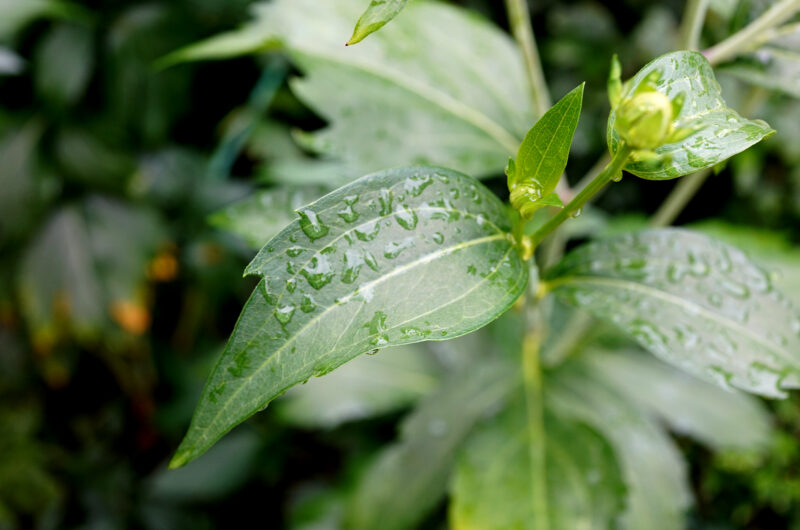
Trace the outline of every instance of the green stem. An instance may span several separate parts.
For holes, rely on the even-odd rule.
[[[540,228],[531,236],[531,240],[534,247],[538,246],[539,243],[565,221],[576,214],[585,204],[588,200],[602,189],[615,175],[619,174],[627,161],[631,152],[631,148],[624,144],[620,144],[618,149],[611,161],[602,172],[598,175],[569,202],[558,214],[554,216]]]
[[[523,55],[527,74],[530,85],[532,99],[534,108],[538,116],[542,116],[551,106],[549,94],[542,68],[531,24],[528,6],[526,0],[506,0],[506,8],[512,33]]]
[[[528,416],[530,472],[533,492],[532,503],[534,517],[533,528],[547,529],[549,525],[549,519],[547,497],[546,442],[544,419],[542,375],[540,357],[541,335],[540,337],[541,321],[537,308],[533,306],[536,302],[532,300],[527,331],[523,340],[522,353],[523,377],[526,407]]]
[[[682,178],[652,217],[649,224],[654,227],[663,227],[671,225],[691,200],[710,175],[712,171],[709,168],[692,174]]]
[[[699,50],[699,42],[706,13],[708,6],[709,0],[688,0],[680,31],[680,45],[683,49],[692,50]]]
[[[776,3],[760,16],[746,27],[704,52],[706,57],[712,65],[719,64],[753,48],[754,44],[761,42],[760,38],[761,34],[785,22],[797,13],[800,8],[800,0],[782,0]]]

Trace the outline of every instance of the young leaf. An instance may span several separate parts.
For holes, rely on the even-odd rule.
[[[341,36],[351,31],[353,22],[363,10],[365,0],[278,0],[255,6],[256,20],[235,33],[227,34],[226,40],[238,44],[235,34],[242,34],[242,46],[216,45],[213,41],[194,45],[184,58],[194,60],[262,51],[266,42],[279,42],[304,75],[289,84],[296,96],[331,124],[327,128],[309,135],[308,147],[346,165],[350,178],[411,163],[440,165],[482,178],[502,171],[509,156],[514,154],[534,118],[527,92],[527,83],[520,54],[509,36],[485,20],[462,9],[438,2],[411,2],[401,16],[356,48],[343,47]]]
[[[637,340],[642,346],[665,361],[708,380],[767,396],[784,397],[783,389],[800,387],[800,319],[790,303],[774,289],[770,276],[735,248],[691,231],[669,229],[647,231],[588,244],[573,252],[548,274],[549,287],[562,299],[614,324]]]
[[[516,160],[508,165],[508,179],[512,205],[528,218],[523,209],[527,210],[544,205],[538,203],[545,200],[549,204],[555,202],[560,203],[557,197],[551,197],[567,165],[570,148],[580,115],[584,87],[583,83],[566,95],[542,116],[540,120],[530,129],[519,148]]]
[[[614,453],[608,442],[587,426],[553,414],[545,414],[546,446],[545,467],[536,470],[531,463],[530,443],[531,437],[524,401],[520,398],[489,423],[479,428],[468,440],[459,457],[452,483],[451,525],[454,530],[478,528],[488,530],[513,528],[522,530],[567,529],[581,528],[594,529],[610,528],[623,507],[625,489]],[[534,475],[541,473],[546,474],[546,492],[537,492]],[[545,500],[546,506],[538,506],[532,500],[541,494]]]
[[[628,530],[679,530],[685,528],[684,515],[691,502],[691,492],[682,456],[666,432],[640,408],[618,393],[614,388],[591,372],[580,359],[575,362],[568,363],[549,375],[545,382],[548,407],[561,416],[584,422],[607,438],[613,448],[621,469],[627,490],[625,509],[617,527]]]
[[[371,0],[367,9],[359,19],[351,37],[347,44],[348,46],[359,42],[388,23],[405,7],[407,0]]]
[[[617,151],[621,139],[617,127],[617,114],[624,102],[643,90],[645,85],[651,85],[655,91],[668,97],[674,106],[671,126],[673,131],[686,131],[654,149],[657,156],[634,158],[626,165],[625,170],[639,177],[651,180],[662,180],[675,178],[713,166],[744,150],[776,132],[763,120],[747,120],[725,104],[711,66],[701,53],[686,51],[680,51],[664,55],[647,64],[625,85],[622,95],[623,102],[610,112],[607,130],[608,144],[612,154]]]
[[[678,433],[691,436],[716,450],[733,449],[760,450],[766,448],[771,432],[769,412],[758,399],[740,392],[728,392],[671,367],[649,356],[636,352],[593,351],[584,356],[584,361],[592,372],[609,383],[629,400],[670,425],[671,429]]]
[[[398,410],[411,404],[437,387],[439,379],[429,351],[420,345],[408,345],[394,348],[389,355],[361,356],[342,366],[325,377],[311,380],[307,384],[294,387],[275,404],[278,414],[290,423],[308,428],[333,428],[344,422],[362,419]]]
[[[386,347],[423,341],[449,339],[479,328],[503,313],[525,289],[528,272],[508,238],[509,222],[503,204],[490,191],[471,178],[449,170],[419,167],[398,169],[367,176],[324,197],[297,212],[301,216],[266,245],[246,269],[246,274],[262,277],[242,313],[225,350],[208,381],[186,437],[171,464],[177,467],[200,455],[221,436],[289,388],[316,375],[322,375],[362,353]]]
[[[210,216],[209,221],[214,226],[232,232],[240,237],[253,248],[259,249],[295,218],[295,211],[302,206],[325,194],[325,189],[317,186],[291,187],[286,186],[255,192],[250,196],[227,207]]]
[[[513,366],[503,362],[489,361],[485,358],[480,363],[457,373],[436,392],[421,402],[415,411],[404,420],[401,429],[401,440],[384,450],[366,472],[355,492],[348,516],[351,528],[380,528],[384,530],[401,530],[418,527],[419,523],[445,495],[456,451],[476,423],[490,411],[496,408],[518,383]]]

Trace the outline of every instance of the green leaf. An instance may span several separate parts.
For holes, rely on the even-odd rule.
[[[619,529],[678,530],[686,528],[684,515],[691,502],[691,494],[683,458],[668,435],[642,410],[589,370],[579,361],[566,364],[548,376],[545,382],[547,402],[553,411],[564,417],[584,422],[605,436],[612,445],[627,488],[626,508],[620,519]]]
[[[584,360],[593,372],[610,384],[629,400],[666,422],[674,432],[691,436],[716,450],[735,449],[762,450],[766,448],[771,433],[770,414],[758,399],[743,393],[723,391],[716,386],[697,379],[648,356],[635,352],[593,351],[586,355]]]
[[[309,428],[333,428],[344,422],[362,419],[398,410],[413,403],[436,388],[439,380],[430,352],[420,346],[408,345],[393,349],[390,354],[358,357],[326,376],[292,388],[275,405],[279,415],[290,423]]]
[[[518,399],[491,422],[477,429],[468,440],[459,457],[452,484],[452,503],[450,507],[450,524],[454,530],[479,528],[488,530],[513,528],[522,530],[557,529],[607,529],[623,508],[625,487],[622,481],[614,452],[606,440],[584,425],[552,414],[545,414],[545,469],[534,469],[531,462],[531,436],[524,400]],[[544,513],[536,513],[537,507],[531,500],[537,496],[535,473],[546,473],[546,506],[538,508]],[[544,518],[545,525],[537,524]]]
[[[367,9],[359,19],[351,37],[347,44],[348,45],[356,44],[374,32],[380,29],[390,21],[405,7],[407,0],[371,0]]]
[[[770,276],[736,248],[699,234],[684,230],[653,230],[591,243],[571,253],[548,274],[549,288],[565,301],[587,310],[598,318],[613,323],[658,357],[684,370],[727,387],[731,386],[767,396],[784,397],[783,389],[800,387],[800,319],[792,306],[773,286]]]
[[[51,29],[44,37],[37,48],[34,63],[34,78],[37,94],[49,103],[62,107],[75,104],[86,90],[94,65],[93,35],[90,29],[78,24],[60,24]]]
[[[56,0],[0,0],[0,41],[7,41],[15,37],[18,32],[31,22],[41,17],[60,18],[85,18],[88,14],[83,8],[75,4]]]
[[[479,328],[503,313],[526,288],[527,270],[506,235],[510,227],[504,206],[491,192],[471,178],[449,170],[416,167],[398,169],[367,176],[328,195],[297,212],[301,216],[266,245],[246,269],[246,274],[262,277],[242,313],[225,350],[208,381],[186,437],[171,464],[177,467],[200,455],[220,437],[293,385],[328,372],[357,356],[374,349],[429,340],[447,340]]]
[[[675,178],[713,166],[744,150],[774,133],[768,124],[761,120],[747,120],[725,104],[711,66],[702,54],[696,52],[680,51],[664,55],[647,64],[626,84],[622,96],[623,100],[632,97],[643,84],[652,83],[656,91],[668,97],[678,109],[673,116],[672,126],[673,130],[694,129],[694,133],[680,140],[664,144],[654,149],[656,156],[633,159],[625,166],[625,170],[639,177],[651,180],[662,180]],[[617,106],[610,112],[607,129],[608,144],[612,154],[618,150],[620,139],[616,127]]]
[[[519,148],[516,159],[512,167],[513,175],[509,175],[509,187],[512,191],[516,185],[525,184],[535,186],[541,199],[554,192],[567,164],[570,148],[580,115],[584,88],[584,84],[581,84],[566,95],[542,116],[528,132]]]
[[[348,514],[351,528],[380,528],[384,530],[399,530],[418,527],[420,522],[444,498],[457,449],[478,421],[503,401],[515,387],[517,381],[513,365],[488,360],[484,357],[481,362],[455,374],[442,388],[422,401],[414,412],[405,419],[401,427],[401,440],[384,450],[366,472],[356,491]]]
[[[520,54],[508,35],[476,15],[443,3],[422,1],[409,3],[402,15],[359,46],[351,48],[342,47],[341,36],[350,32],[353,22],[363,10],[364,0],[278,0],[255,7],[256,20],[240,30],[251,43],[227,55],[258,51],[264,42],[280,42],[303,75],[289,84],[298,97],[330,124],[327,128],[309,135],[308,147],[347,166],[348,179],[386,168],[412,164],[429,164],[452,168],[480,178],[501,172],[509,156],[514,154],[534,119],[527,92],[527,84]],[[225,55],[212,41],[193,47],[192,59]],[[331,185],[328,180],[317,183]]]
[[[216,227],[232,232],[240,237],[253,248],[258,249],[262,247],[296,217],[295,211],[304,205],[325,194],[324,188],[312,186],[302,187],[290,187],[286,186],[272,189],[259,191],[215,213],[209,218],[209,222]]]

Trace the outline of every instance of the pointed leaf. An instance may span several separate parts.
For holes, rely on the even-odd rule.
[[[385,347],[430,340],[447,340],[481,327],[503,313],[525,289],[528,272],[508,238],[509,220],[498,198],[472,178],[447,170],[419,167],[398,169],[367,176],[326,196],[298,212],[300,216],[262,249],[245,272],[262,278],[243,311],[221,359],[210,376],[187,435],[172,463],[180,466],[202,453],[227,431],[263,407],[288,388],[315,375],[323,375],[360,354]]]
[[[483,358],[482,362],[454,375],[436,392],[421,402],[417,409],[404,420],[401,429],[401,439],[383,451],[367,471],[359,484],[350,507],[349,520],[353,528],[380,528],[384,530],[400,530],[416,528],[423,519],[445,496],[456,451],[476,423],[499,404],[515,387],[517,382],[513,365]]]
[[[573,252],[548,274],[550,288],[565,301],[587,310],[598,318],[609,321],[632,336],[645,348],[665,361],[696,375],[724,386],[732,386],[751,392],[774,397],[785,397],[783,389],[800,387],[800,319],[794,308],[773,286],[769,275],[738,249],[699,234],[684,230],[653,230],[596,242],[584,246]]]
[[[359,19],[352,35],[347,45],[355,44],[361,41],[372,33],[380,29],[390,21],[405,7],[407,0],[371,0],[367,9]]]
[[[608,529],[624,505],[624,487],[613,450],[605,439],[584,425],[552,414],[545,414],[546,452],[544,469],[532,469],[530,446],[531,435],[524,400],[518,399],[491,422],[479,428],[468,440],[460,455],[453,480],[450,513],[451,527],[456,530],[478,528],[487,530],[512,528],[521,530],[568,529]],[[537,492],[533,473],[546,473],[546,492]],[[542,493],[547,505],[538,509],[532,500]]]
[[[639,177],[652,180],[671,179],[711,167],[757,143],[776,132],[763,120],[747,120],[727,106],[721,95],[721,88],[716,80],[711,66],[701,53],[686,51],[678,51],[661,56],[646,65],[626,84],[622,95],[623,99],[632,97],[643,84],[657,79],[654,83],[655,89],[669,98],[674,103],[684,98],[682,105],[673,118],[672,129],[697,129],[694,133],[678,141],[662,145],[654,150],[658,156],[637,161],[632,159],[624,169]],[[620,139],[615,127],[617,108],[613,108],[609,116],[607,131],[609,147],[613,154],[617,151]]]

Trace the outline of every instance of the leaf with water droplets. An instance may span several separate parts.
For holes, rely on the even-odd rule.
[[[267,244],[246,269],[246,274],[262,277],[239,319],[223,355],[209,379],[187,435],[173,461],[174,466],[182,465],[202,453],[227,431],[263,407],[287,389],[315,375],[321,376],[359,355],[375,349],[429,340],[444,340],[463,335],[486,324],[504,312],[526,288],[528,273],[509,238],[510,222],[501,200],[475,180],[454,171],[414,166],[366,176],[298,210],[299,217]],[[359,215],[353,222],[337,214],[348,205]]]
[[[566,95],[542,116],[529,131],[519,148],[516,160],[508,167],[508,186],[511,193],[512,204],[526,216],[532,215],[534,208],[547,204],[551,205],[557,198],[552,196],[567,164],[571,145],[581,112],[584,84],[581,84]]]
[[[356,489],[349,507],[348,519],[352,528],[379,528],[383,530],[403,530],[418,527],[423,518],[444,498],[457,449],[478,421],[500,405],[518,384],[513,364],[484,358],[479,363],[465,367],[445,381],[440,389],[422,400],[415,410],[401,424],[401,439],[384,449],[366,471]]]
[[[346,45],[352,45],[361,41],[369,35],[380,29],[394,18],[405,6],[408,0],[371,0],[367,9],[358,20],[352,35]]]
[[[667,362],[696,375],[726,387],[731,386],[766,396],[785,397],[784,389],[800,388],[800,316],[788,300],[773,287],[770,275],[736,248],[691,231],[670,229],[646,231],[591,243],[574,251],[547,274],[548,287],[564,301],[585,309],[596,317],[613,323],[637,340],[642,346]]]
[[[721,95],[721,88],[716,80],[711,66],[702,54],[689,51],[678,51],[661,56],[647,64],[626,85],[621,98],[630,98],[645,83],[650,83],[659,92],[665,95],[674,103],[672,129],[688,128],[696,131],[691,135],[661,145],[654,150],[656,156],[631,159],[623,169],[646,180],[664,180],[678,177],[711,167],[723,161],[772,135],[775,131],[763,120],[747,120],[727,106]],[[612,154],[618,150],[620,139],[616,129],[617,107],[610,112],[607,130],[608,144]]]
[[[326,192],[324,188],[312,186],[302,187],[292,187],[286,186],[255,192],[250,196],[235,203],[211,215],[209,220],[212,225],[231,232],[242,238],[252,248],[259,249],[285,226],[296,218],[295,210],[321,196]],[[299,247],[294,250],[288,250],[289,253],[302,251]]]
[[[524,400],[520,396],[491,421],[479,427],[470,437],[461,451],[452,481],[452,502],[449,510],[451,527],[457,530],[477,528],[488,530],[515,528],[521,530],[568,529],[609,529],[624,505],[625,489],[613,450],[606,440],[585,424],[546,411],[544,417],[545,462],[541,469],[534,467],[530,448],[532,435]],[[539,473],[544,473],[545,491],[537,491]]]
[[[175,60],[212,58],[262,52],[268,45],[283,47],[303,75],[290,81],[292,93],[331,124],[324,129],[303,136],[304,147],[323,156],[327,163],[338,163],[337,173],[298,171],[296,165],[286,168],[280,159],[269,165],[287,179],[290,170],[305,181],[331,185],[333,177],[341,185],[360,175],[413,163],[449,167],[479,178],[501,173],[509,156],[514,154],[534,119],[521,55],[509,35],[476,14],[444,2],[410,2],[398,17],[356,47],[342,45],[368,0],[275,0],[254,5],[254,20],[239,30],[191,46],[170,56]]]

